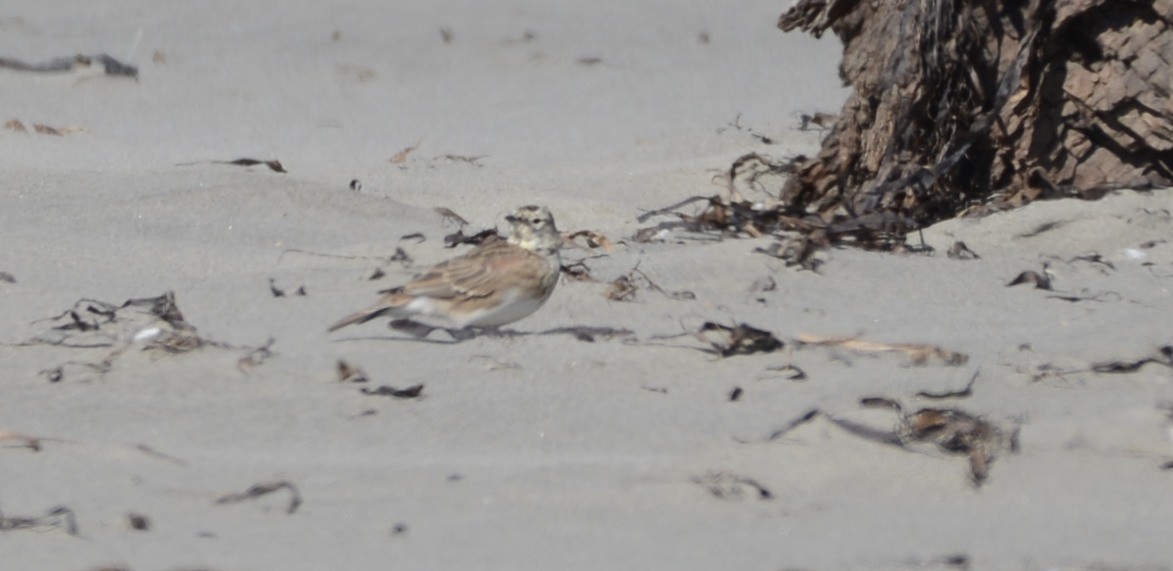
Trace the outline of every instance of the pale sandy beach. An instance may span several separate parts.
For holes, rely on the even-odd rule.
[[[628,569],[1171,569],[1173,560],[1173,193],[1121,191],[1096,202],[1053,201],[981,218],[947,221],[922,232],[931,254],[823,251],[817,274],[758,252],[773,242],[677,232],[649,244],[634,240],[641,213],[724,188],[715,178],[745,152],[784,157],[818,150],[819,132],[797,130],[799,113],[837,112],[846,95],[836,74],[840,45],[775,29],[784,2],[352,2],[165,3],[130,1],[19,3],[0,6],[0,57],[32,62],[103,53],[139,68],[137,79],[104,75],[101,68],[49,74],[0,68],[0,121],[14,121],[0,135],[0,303],[0,570]],[[548,205],[563,231],[591,230],[607,237],[613,248],[567,247],[564,261],[585,263],[596,282],[564,279],[541,311],[508,327],[517,335],[456,341],[440,330],[419,341],[379,320],[329,334],[327,326],[428,265],[466,250],[443,245],[459,225],[435,212],[441,206],[468,220],[467,233],[498,227],[513,207]],[[903,428],[895,410],[860,406],[868,396],[896,400],[909,416],[923,408],[958,409],[991,426],[989,477],[976,486],[967,455],[905,438],[905,448],[879,442]],[[780,350],[723,357],[694,334],[704,323],[750,325],[782,340]],[[151,329],[172,327],[123,301],[173,294],[199,348],[160,350]],[[628,274],[639,289],[623,302],[606,298],[609,283]],[[1051,290],[1006,285],[1027,270],[1050,279]],[[339,382],[338,360],[365,371],[367,383]],[[367,393],[381,386],[423,389],[412,399]],[[279,161],[285,171],[224,163],[242,158]],[[980,257],[966,260],[945,254],[959,240]],[[537,333],[586,327],[615,330],[591,335]],[[818,336],[852,344],[802,344]]]

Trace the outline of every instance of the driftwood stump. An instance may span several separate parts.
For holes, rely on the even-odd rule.
[[[1017,206],[1035,199],[1068,196],[1096,198],[1113,189],[1173,186],[1173,0],[800,0],[779,19],[782,31],[801,29],[817,37],[829,28],[845,45],[839,74],[853,90],[816,157],[800,158],[779,193],[788,213],[797,216],[816,216],[828,225],[879,217],[890,222],[895,217],[909,230],[960,215]]]

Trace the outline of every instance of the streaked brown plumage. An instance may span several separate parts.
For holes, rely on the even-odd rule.
[[[524,206],[506,218],[512,226],[512,233],[506,242],[499,240],[482,245],[465,254],[433,266],[402,286],[381,292],[385,294],[375,305],[346,317],[330,327],[330,331],[383,316],[407,317],[417,315],[443,316],[461,327],[497,327],[523,318],[533,313],[550,297],[558,280],[561,264],[558,252],[561,240],[552,216],[546,208],[537,206]]]

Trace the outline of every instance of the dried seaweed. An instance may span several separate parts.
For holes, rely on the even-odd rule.
[[[686,290],[672,291],[665,290],[649,278],[646,273],[640,270],[638,262],[629,272],[616,278],[604,293],[604,297],[613,301],[632,301],[641,287],[661,294],[676,300],[692,300],[696,298],[694,293]]]
[[[729,472],[717,471],[694,477],[691,481],[700,486],[715,497],[723,500],[738,501],[750,497],[760,500],[769,500],[774,497],[771,491],[754,479]]]
[[[939,392],[920,391],[915,394],[916,397],[935,400],[966,398],[972,396],[973,391],[973,387],[980,374],[980,368],[972,376],[966,385],[962,389],[958,390]]]
[[[479,246],[494,241],[504,239],[495,228],[487,229],[472,235],[465,235],[462,228],[453,233],[444,236],[443,240],[445,248],[454,248],[460,245],[470,245]]]
[[[772,352],[782,348],[785,344],[771,333],[745,324],[739,324],[732,326],[728,326],[706,321],[695,335],[700,340],[710,345],[710,351],[722,357],[728,357],[736,355],[747,355],[760,352]]]
[[[1166,345],[1158,348],[1152,355],[1138,359],[1101,361],[1091,365],[1090,371],[1098,373],[1130,373],[1138,371],[1145,365],[1151,363],[1173,368],[1173,345]]]
[[[792,240],[800,240],[802,252],[794,257],[796,264],[805,266],[814,253],[805,250],[843,244],[849,244],[869,249],[894,250],[904,244],[906,233],[915,228],[915,224],[898,213],[876,213],[866,216],[853,217],[844,215],[825,219],[801,209],[792,208],[769,193],[763,180],[786,179],[794,174],[796,165],[804,157],[799,157],[778,161],[757,153],[749,153],[737,159],[721,178],[726,183],[725,194],[708,197],[691,197],[672,205],[641,214],[636,220],[642,223],[656,216],[674,216],[677,220],[639,229],[633,238],[639,243],[662,238],[664,233],[679,229],[700,233],[718,232],[722,237],[746,237],[757,238],[769,235]],[[706,200],[707,206],[697,214],[685,214],[677,211],[682,207]],[[767,198],[756,201],[744,198],[750,192],[765,193]],[[781,255],[781,247],[775,246],[762,251],[772,255]]]
[[[55,316],[40,320],[55,322],[49,330],[22,342],[17,346],[46,345],[75,349],[108,349],[102,357],[94,362],[69,361],[59,366],[46,369],[40,372],[52,382],[59,382],[64,379],[66,367],[79,366],[102,375],[110,371],[118,358],[132,348],[164,355],[181,354],[205,347],[214,347],[222,349],[245,349],[250,352],[238,364],[251,360],[257,365],[267,354],[272,341],[261,347],[242,347],[207,339],[201,336],[193,325],[187,322],[177,305],[172,291],[156,297],[130,299],[119,305],[87,298],[77,301],[73,307]]]
[[[820,409],[812,409],[807,411],[798,417],[790,421],[785,425],[775,430],[765,438],[766,441],[771,441],[779,439],[795,429],[812,421],[821,415]]]
[[[904,447],[913,442],[925,442],[933,444],[944,452],[966,455],[969,461],[971,481],[979,488],[988,477],[990,466],[1000,451],[1007,450],[1014,453],[1018,451],[1017,429],[1007,432],[988,421],[956,408],[922,408],[904,415],[899,403],[891,399],[873,397],[861,400],[861,405],[869,407],[881,406],[892,409],[901,415],[897,432],[882,434],[883,442]],[[838,424],[845,427],[845,421],[833,419]]]
[[[0,513],[0,532],[16,530],[29,530],[62,529],[71,536],[80,537],[74,512],[64,505],[48,510],[45,515],[29,517],[19,516],[4,516]]]
[[[302,502],[302,497],[297,487],[290,481],[283,480],[255,484],[243,492],[225,494],[218,498],[214,503],[218,505],[237,503],[258,498],[282,490],[287,490],[291,496],[285,513],[292,514],[298,509]]]
[[[125,64],[106,54],[101,54],[89,56],[79,54],[75,56],[56,58],[43,63],[31,64],[14,58],[0,57],[0,68],[4,68],[28,72],[69,72],[81,68],[87,68],[96,63],[102,65],[105,75],[127,77],[138,80],[138,71],[137,67]]]
[[[417,384],[402,389],[396,388],[389,385],[382,385],[376,388],[372,389],[365,387],[359,388],[363,394],[375,396],[388,396],[397,399],[413,399],[421,397],[424,386],[423,384]]]

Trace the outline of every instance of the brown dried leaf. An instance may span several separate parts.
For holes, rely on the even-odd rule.
[[[25,447],[37,452],[41,450],[41,438],[26,435],[21,433],[10,431],[0,431],[0,440],[16,441],[20,443],[21,447]]]
[[[867,353],[880,352],[902,352],[909,356],[913,364],[922,365],[926,363],[930,357],[935,356],[947,365],[956,366],[963,364],[968,361],[968,355],[958,352],[950,351],[937,346],[925,344],[893,344],[860,340],[856,338],[838,338],[824,337],[811,334],[801,334],[795,339],[800,343],[813,345],[828,346],[839,346],[849,350]]]
[[[5,129],[10,130],[21,133],[27,133],[28,131],[22,122],[17,119],[11,119],[4,124]]]
[[[406,162],[408,155],[418,149],[422,142],[422,139],[415,144],[404,148],[395,154],[393,156],[389,161],[394,164],[402,164]]]
[[[352,366],[344,360],[339,359],[336,364],[336,374],[338,382],[349,383],[368,383],[369,379],[366,374],[361,368]]]
[[[563,239],[565,241],[573,242],[578,237],[586,237],[586,244],[588,248],[600,248],[604,251],[609,253],[615,250],[614,244],[604,235],[598,232],[590,230],[582,230],[571,233],[564,234]]]

